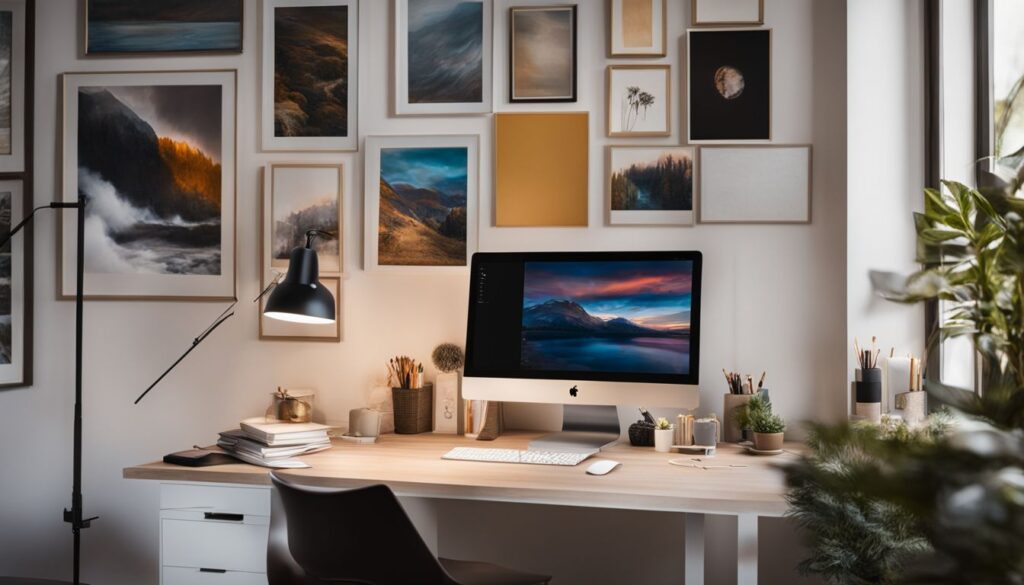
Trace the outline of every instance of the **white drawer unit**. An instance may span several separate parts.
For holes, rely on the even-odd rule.
[[[269,529],[270,488],[258,487],[167,483],[161,485],[160,534],[161,552],[161,585],[267,585],[266,556]]]

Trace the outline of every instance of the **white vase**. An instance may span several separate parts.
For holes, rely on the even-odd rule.
[[[654,429],[655,451],[665,453],[670,452],[674,436],[674,429],[671,428],[667,429]]]

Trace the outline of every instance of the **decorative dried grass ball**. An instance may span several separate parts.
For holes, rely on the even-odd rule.
[[[463,351],[458,345],[451,343],[442,343],[433,350],[432,356],[432,360],[435,366],[442,372],[447,373],[454,371],[460,368],[464,365],[464,355]]]

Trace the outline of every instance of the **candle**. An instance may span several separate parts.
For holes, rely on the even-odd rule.
[[[911,391],[911,374],[912,360],[908,357],[893,357],[887,359],[886,366],[886,402],[889,412],[896,411],[895,396],[900,393]]]

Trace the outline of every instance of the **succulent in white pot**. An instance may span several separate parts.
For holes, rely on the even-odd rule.
[[[670,422],[665,417],[657,419],[654,432],[655,446],[655,450],[659,452],[669,452],[673,443],[674,435],[674,429]]]

